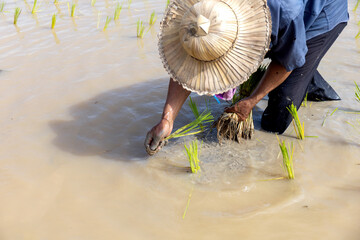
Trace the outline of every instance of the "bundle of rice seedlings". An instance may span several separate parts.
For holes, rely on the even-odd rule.
[[[39,8],[37,5],[37,0],[34,0],[33,8],[32,9],[31,13],[34,14],[37,12],[38,12],[38,8]]]
[[[22,10],[18,7],[16,9],[15,7],[14,18],[14,22],[13,22],[16,26],[19,16],[20,15]]]
[[[176,131],[167,137],[165,140],[169,140],[169,139],[182,137],[192,135],[194,135],[205,131],[206,127],[202,127],[199,125],[204,125],[213,122],[213,117],[210,111],[209,110],[205,110],[192,122],[180,128]]]
[[[201,171],[199,163],[200,163],[199,156],[198,142],[197,140],[193,140],[188,147],[185,143],[184,146],[186,151],[185,152],[185,153],[187,156],[190,166],[192,173],[197,173]]]
[[[56,22],[56,14],[54,13],[52,17],[52,20],[51,29],[54,29]]]
[[[152,156],[153,155],[159,151],[168,141],[170,139],[184,137],[186,136],[198,134],[203,132],[207,129],[203,126],[206,124],[209,124],[213,122],[213,117],[210,111],[206,110],[200,114],[195,120],[188,124],[180,128],[171,134],[162,141],[161,141],[159,145],[161,145],[155,150],[151,150],[149,146],[145,147],[148,154]]]
[[[103,30],[104,32],[106,30],[108,26],[111,21],[111,17],[107,16]]]
[[[221,143],[223,139],[227,139],[235,141],[240,142],[241,138],[246,139],[251,139],[254,133],[254,125],[251,111],[248,117],[245,121],[240,121],[236,113],[228,113],[224,112],[220,117],[214,124],[217,129],[217,136],[220,143]],[[266,71],[267,66],[260,66],[257,71],[252,74],[247,81],[240,85],[237,91],[232,100],[232,104],[235,104],[242,99],[250,96],[251,94],[257,86]]]
[[[116,8],[115,9],[114,17],[114,21],[118,20],[122,9],[122,3],[121,5],[118,1]]]
[[[143,24],[143,23],[144,22],[139,19],[137,22],[137,37],[142,39],[144,35],[145,27]]]
[[[157,17],[155,13],[155,11],[153,11],[150,16],[149,24],[150,26],[154,25],[157,19]]]
[[[360,89],[356,82],[354,82],[355,84],[355,96],[356,100],[360,103]]]
[[[305,138],[304,131],[304,121],[301,125],[297,111],[297,110],[293,103],[289,106],[291,107],[287,107],[288,111],[289,111],[293,118],[293,123],[297,138],[303,140]]]
[[[290,146],[289,144],[289,150],[286,146],[285,141],[280,141],[280,140],[277,136],[279,144],[279,145],[283,158],[283,165],[284,169],[287,173],[289,179],[293,179],[295,178],[294,174],[293,161],[294,148],[293,143],[292,141]]]
[[[215,125],[217,129],[217,138],[221,144],[223,139],[227,139],[239,142],[242,138],[245,139],[251,139],[254,133],[254,126],[252,117],[252,113],[251,111],[248,117],[245,121],[240,121],[238,118],[237,114],[233,113],[223,113],[219,119],[215,122]]]

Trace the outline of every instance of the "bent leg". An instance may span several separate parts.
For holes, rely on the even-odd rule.
[[[293,103],[297,108],[299,108],[306,94],[307,89],[317,70],[317,68],[321,60],[331,46],[335,41],[343,29],[346,25],[346,23],[340,23],[331,31],[313,38],[307,41],[308,52],[307,52],[305,64],[301,67],[294,70],[286,80],[278,87],[268,94],[269,98],[268,106],[265,110],[262,117],[261,125],[264,130],[281,134],[287,129],[292,120],[292,116],[286,108]]]
[[[308,86],[307,93],[307,100],[312,101],[325,101],[342,100],[339,96],[335,91],[324,79],[318,71],[316,71],[311,81]]]

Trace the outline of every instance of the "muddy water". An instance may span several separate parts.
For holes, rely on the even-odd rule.
[[[52,1],[41,1],[40,10],[34,17],[29,12],[33,2],[14,1],[6,4],[4,14],[0,15],[0,122],[0,239],[266,239],[360,239],[360,193],[360,115],[347,112],[360,110],[360,104],[354,100],[354,82],[360,80],[360,43],[353,38],[359,30],[356,24],[360,17],[352,12],[349,24],[321,64],[320,71],[342,97],[342,102],[314,103],[300,110],[300,118],[305,121],[306,135],[318,136],[298,143],[291,127],[281,138],[295,145],[295,181],[269,180],[283,176],[276,137],[259,129],[260,116],[267,103],[261,100],[255,110],[256,139],[239,144],[233,143],[218,145],[212,132],[203,139],[201,156],[202,170],[200,175],[190,175],[183,149],[184,142],[194,138],[172,141],[157,156],[147,157],[143,147],[144,134],[159,120],[167,89],[167,76],[158,57],[156,45],[157,24],[147,32],[143,40],[136,39],[136,22],[140,17],[146,24],[153,9],[160,18],[165,6],[165,1],[133,1],[129,7],[125,1],[119,21],[110,23],[107,31],[101,31],[107,15],[112,16],[116,3],[109,1],[98,1],[92,8],[89,1],[79,0],[74,19],[69,18],[67,2],[61,2],[56,8]],[[208,100],[216,116],[226,104],[218,105],[214,99],[193,95],[202,110]],[[192,115],[186,104],[177,120],[175,128],[191,121]],[[17,5],[23,9],[16,28],[12,23],[13,10]],[[58,17],[54,32],[50,30],[51,17],[54,12]],[[337,107],[336,113],[324,120]],[[350,7],[354,7],[354,1],[350,1]]]

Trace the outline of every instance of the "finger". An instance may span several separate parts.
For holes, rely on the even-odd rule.
[[[153,132],[149,131],[146,136],[144,144],[146,148],[147,147],[150,145],[150,144],[152,140],[152,133]]]
[[[234,109],[236,108],[231,107],[230,108],[226,108],[225,111],[225,112],[230,113],[236,113],[238,112]]]
[[[159,136],[155,136],[152,140],[150,145],[150,149],[154,151],[157,149],[160,143],[161,139]]]

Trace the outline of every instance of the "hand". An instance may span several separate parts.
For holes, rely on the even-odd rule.
[[[147,134],[144,145],[145,145],[146,150],[149,155],[153,155],[159,151],[165,144],[164,138],[168,137],[170,135],[173,128],[173,123],[169,121],[166,119],[162,119],[159,123],[152,128]]]
[[[249,115],[251,111],[256,104],[255,104],[250,100],[248,98],[244,98],[246,99],[241,100],[232,106],[227,108],[225,108],[225,112],[230,113],[236,113],[240,121],[245,121]]]

